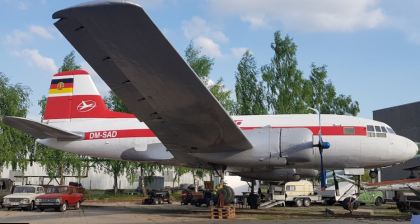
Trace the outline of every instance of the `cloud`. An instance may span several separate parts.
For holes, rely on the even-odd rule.
[[[41,26],[31,25],[29,29],[30,32],[38,35],[48,39],[52,39],[53,37],[47,30],[47,29]]]
[[[229,41],[229,37],[228,39],[221,31],[213,31],[211,27],[207,24],[205,20],[199,17],[195,16],[194,15],[191,20],[182,22],[182,28],[184,31],[184,35],[189,39],[193,39],[199,37],[205,37],[213,40],[217,42],[220,42],[225,43]]]
[[[27,9],[28,4],[25,2],[20,2],[18,5],[18,9],[23,10]]]
[[[11,33],[13,34],[7,34],[5,39],[3,42],[3,44],[8,45],[19,45],[26,41],[31,40],[32,38],[31,34],[27,32],[24,32],[19,30],[15,30]]]
[[[49,74],[53,74],[57,73],[58,69],[58,68],[55,64],[54,60],[52,58],[44,57],[41,55],[37,49],[23,49],[25,50],[17,51],[13,51],[11,54],[15,56],[25,58],[30,66],[33,66],[39,68],[44,71],[48,72]]]
[[[195,39],[195,43],[199,46],[201,47],[201,53],[210,57],[223,57],[222,53],[221,53],[219,44],[216,43],[212,40],[208,38],[204,37],[199,37]]]
[[[231,50],[233,54],[233,56],[237,58],[241,58],[243,55],[248,49],[243,47],[239,47],[241,48],[232,48]],[[251,51],[250,53],[252,53]]]
[[[316,1],[310,0],[265,0],[262,5],[260,1],[248,0],[232,0],[228,1],[222,0],[213,0],[208,2],[214,13],[223,16],[230,16],[234,15],[240,17],[242,21],[250,23],[250,28],[255,30],[269,28],[275,24],[281,22],[286,28],[312,32],[319,31],[332,31],[349,32],[362,29],[371,29],[376,27],[384,21],[385,15],[378,5],[378,0],[360,0],[356,1],[352,0],[320,0]]]
[[[420,45],[420,28],[418,25],[418,21],[420,21],[420,15],[418,12],[420,9],[420,2],[416,1],[408,1],[402,5],[397,2],[392,2],[388,2],[387,8],[392,9],[387,11],[387,16],[385,21],[382,27],[389,29],[396,30],[403,33],[408,41],[417,45]]]
[[[8,45],[13,45],[18,46],[33,39],[34,35],[43,37],[44,38],[51,39],[55,38],[53,36],[48,30],[54,30],[50,27],[45,28],[41,26],[31,25],[30,25],[27,31],[15,30],[10,34],[6,34],[6,36],[3,42],[3,44]]]

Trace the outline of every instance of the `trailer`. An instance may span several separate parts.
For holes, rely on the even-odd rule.
[[[297,181],[289,182],[284,184],[276,185],[270,185],[267,193],[269,200],[261,204],[260,207],[267,208],[272,207],[277,205],[284,206],[288,205],[289,206],[294,206],[299,207],[303,206],[308,207],[313,203],[322,203],[323,199],[321,195],[314,194],[312,182],[303,180],[301,181]]]

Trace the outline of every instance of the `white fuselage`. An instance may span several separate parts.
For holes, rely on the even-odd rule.
[[[389,132],[390,127],[384,123],[372,120],[349,116],[335,115],[323,115],[321,120],[323,141],[331,144],[330,148],[324,150],[324,169],[363,168],[370,168],[386,166],[406,161],[414,157],[418,151],[417,145],[409,139]],[[50,120],[49,125],[72,131],[85,133],[85,138],[80,141],[58,141],[54,139],[48,139],[38,140],[39,143],[55,148],[70,152],[97,157],[121,160],[127,158],[122,156],[129,149],[140,154],[146,151],[151,144],[159,144],[160,142],[143,122],[139,122],[136,118],[116,118],[112,119],[73,119],[69,122],[65,122]],[[313,143],[317,144],[319,127],[318,115],[250,115],[246,116],[233,116],[232,118],[242,130],[247,130],[261,128],[269,125],[273,128],[307,128],[313,132]],[[313,148],[313,160],[306,162],[287,164],[288,168],[320,169],[320,158],[317,146]],[[170,153],[171,149],[167,149],[161,146],[162,154],[167,153],[161,159],[155,159],[163,164],[169,164],[164,161],[174,160]],[[367,130],[367,125],[383,127],[381,132]],[[135,161],[149,160],[140,157],[128,159]],[[220,160],[220,164],[229,165]],[[387,132],[382,132],[385,128]],[[247,163],[242,165],[246,167]]]

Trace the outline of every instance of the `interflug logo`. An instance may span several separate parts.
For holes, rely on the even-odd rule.
[[[95,108],[96,106],[96,102],[92,100],[85,100],[87,101],[83,101],[77,106],[77,110],[80,112],[87,112]]]

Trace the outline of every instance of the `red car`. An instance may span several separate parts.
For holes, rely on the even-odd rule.
[[[59,210],[62,212],[66,211],[68,207],[74,207],[75,209],[79,209],[81,204],[84,200],[84,195],[77,192],[76,187],[72,186],[52,186],[47,189],[46,194],[36,197],[35,202],[38,211],[41,212],[48,208],[53,208],[57,211]]]

